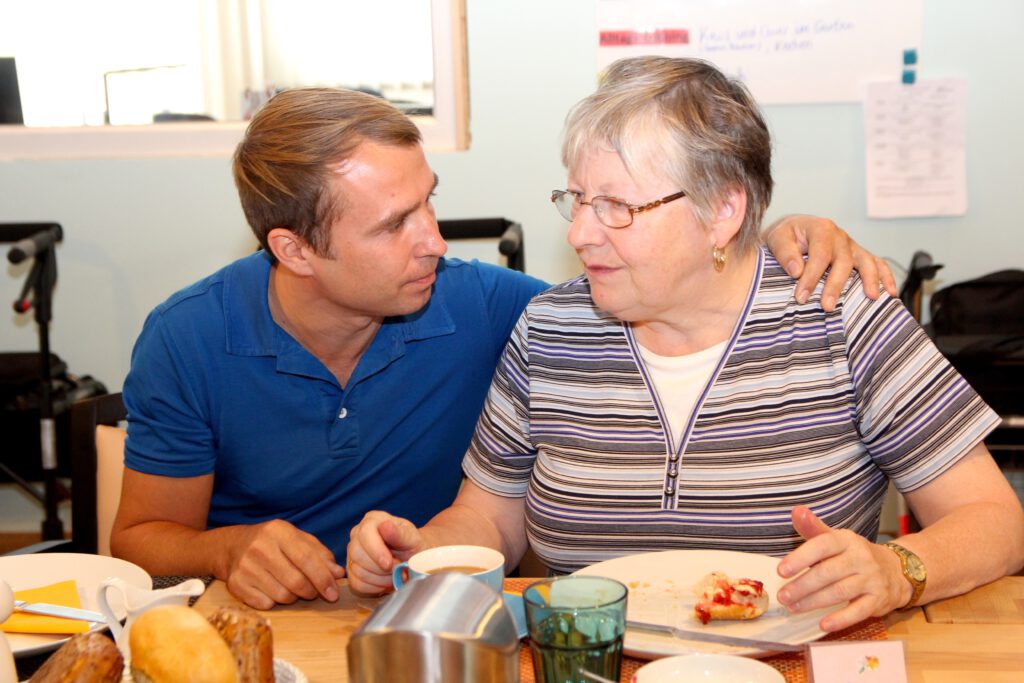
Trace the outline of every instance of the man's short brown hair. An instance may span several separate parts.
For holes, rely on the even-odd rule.
[[[340,216],[347,198],[334,195],[326,190],[330,168],[349,158],[363,141],[398,146],[409,146],[421,143],[420,131],[410,119],[384,100],[358,91],[327,88],[297,88],[278,93],[254,116],[234,154],[233,173],[244,214],[261,246],[269,253],[267,236],[272,229],[280,227],[291,230],[322,256],[329,255],[330,225]]]

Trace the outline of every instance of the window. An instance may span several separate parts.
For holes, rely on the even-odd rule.
[[[378,0],[368,3],[304,0],[187,0],[171,3],[148,0],[105,0],[94,4],[67,0],[61,2],[0,4],[0,56],[15,56],[25,126],[0,126],[0,159],[111,158],[230,155],[245,129],[245,121],[262,102],[279,89],[304,85],[356,87],[381,94],[409,113],[420,126],[429,150],[468,148],[468,98],[466,76],[464,0]],[[32,37],[26,27],[45,26],[45,35]]]

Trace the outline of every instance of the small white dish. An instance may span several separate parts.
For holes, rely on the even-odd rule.
[[[757,660],[739,656],[714,654],[692,654],[669,657],[653,661],[641,667],[634,675],[631,683],[698,683],[702,681],[712,681],[716,683],[784,683],[785,679],[779,671]]]

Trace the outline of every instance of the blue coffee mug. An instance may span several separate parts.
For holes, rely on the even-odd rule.
[[[449,545],[436,547],[420,552],[395,567],[392,573],[393,583],[396,589],[400,588],[410,581],[432,574],[452,571],[466,574],[489,585],[498,593],[502,592],[504,576],[504,557],[500,552],[487,547],[467,545]]]

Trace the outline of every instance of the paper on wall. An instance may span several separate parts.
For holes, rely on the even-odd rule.
[[[879,218],[964,215],[967,208],[965,140],[966,122],[966,81],[958,78],[918,80],[916,84],[908,85],[894,81],[867,83],[864,107],[868,217]]]
[[[649,54],[706,59],[747,85],[760,105],[831,102],[859,102],[862,98],[862,82],[894,77],[901,71],[903,50],[920,48],[922,28],[922,0],[668,0],[597,0],[598,72],[618,58]]]

